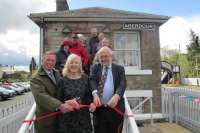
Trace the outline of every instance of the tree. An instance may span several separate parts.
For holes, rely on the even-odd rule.
[[[179,58],[179,62],[178,63],[181,67],[181,76],[184,77],[190,77],[191,73],[190,75],[190,69],[191,69],[187,56],[187,54],[180,54]]]
[[[200,75],[200,42],[199,37],[194,33],[195,32],[191,30],[190,33],[190,42],[188,46],[187,44],[188,57],[189,63],[191,67],[191,76],[194,77],[199,77]]]
[[[190,76],[190,68],[189,63],[187,58],[187,54],[185,54],[179,53],[179,51],[174,49],[164,48],[162,48],[161,51],[161,57],[162,61],[166,61],[174,65],[180,65],[181,70],[181,74],[183,77],[187,77]]]
[[[179,54],[177,50],[175,49],[170,49],[166,47],[162,48],[161,49],[161,60],[170,62],[172,64],[177,64]]]
[[[191,29],[190,34],[190,39],[191,37],[190,42],[189,46],[188,44],[187,46],[188,54],[189,58],[191,58],[195,56],[200,53],[200,43],[199,38]]]

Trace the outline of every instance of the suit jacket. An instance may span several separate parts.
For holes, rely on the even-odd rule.
[[[55,111],[60,105],[61,103],[61,101],[57,100],[55,97],[57,89],[57,84],[54,83],[49,77],[42,67],[41,67],[36,74],[31,80],[30,84],[31,86],[31,90],[33,94],[36,104],[36,117]],[[52,116],[51,117],[41,120],[40,120],[35,123],[35,127],[37,131],[37,133],[56,133],[56,117]],[[55,78],[58,84],[58,81],[60,78],[59,72],[54,70],[53,70]]]
[[[120,97],[120,99],[117,106],[121,108],[122,111],[124,111],[124,100],[123,96],[126,88],[126,80],[124,67],[119,65],[113,64],[112,65],[112,70],[114,86],[114,94],[118,94]],[[103,66],[100,64],[96,64],[92,66],[90,76],[90,81],[91,89],[92,89],[91,91],[97,90],[98,92],[98,87],[99,83],[102,73]]]

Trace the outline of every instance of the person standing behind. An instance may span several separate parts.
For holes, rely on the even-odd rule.
[[[74,54],[71,54],[68,58],[66,62],[65,66],[63,70],[63,77],[60,81],[58,87],[59,85],[59,88],[57,94],[57,98],[63,102],[70,99],[75,98],[79,103],[80,104],[90,104],[90,109],[92,112],[95,111],[96,106],[92,103],[92,95],[90,89],[89,81],[88,76],[82,73],[82,64],[81,59],[78,55]],[[80,108],[82,109],[77,108],[77,110],[67,113],[64,114],[59,116],[58,121],[58,129],[59,133],[92,133],[91,119],[90,116],[89,109],[87,108]]]
[[[100,32],[98,36],[99,42],[94,44],[92,52],[92,57],[94,57],[93,61],[95,58],[95,56],[97,52],[102,46],[102,40],[105,38],[104,33]]]
[[[111,49],[112,49],[112,45],[111,47],[109,40],[107,38],[103,38],[102,43],[101,41],[102,46],[100,47],[106,46],[110,48]]]
[[[82,45],[83,43],[83,47],[87,48],[88,50],[87,39],[83,34],[77,34],[78,38],[81,43]]]
[[[73,39],[71,48],[69,49],[70,53],[76,54],[76,55],[80,56],[82,61],[84,72],[86,73],[88,72],[88,68],[87,70],[89,63],[89,57],[87,49],[83,46],[79,40],[77,34],[74,34],[72,37]]]
[[[94,58],[94,54],[93,56],[94,50],[93,52],[95,44],[98,43],[99,43],[98,34],[98,32],[96,28],[91,28],[91,32],[90,30],[91,34],[91,37],[89,41],[89,47],[90,51],[89,49],[90,58],[90,62],[92,62]]]
[[[61,74],[63,67],[64,69],[64,65],[70,53],[69,52],[69,48],[71,47],[72,43],[72,41],[68,39],[65,39],[59,49],[56,53],[56,63],[55,68],[60,71]]]
[[[98,35],[99,43],[102,43],[102,41],[105,37],[104,33],[102,32],[101,31]]]
[[[112,50],[106,46],[104,46],[97,52],[97,56],[99,60],[99,64],[96,64],[92,66],[90,74],[90,83],[92,91],[93,97],[93,101],[97,107],[98,107],[94,113],[94,118],[93,120],[95,133],[117,133],[118,126],[123,123],[123,117],[122,117],[115,112],[112,108],[118,107],[123,113],[125,110],[124,100],[123,96],[126,88],[126,81],[124,67],[116,64],[112,63]]]
[[[83,44],[84,49],[87,50],[88,60],[88,64],[84,66],[83,67],[84,71],[88,76],[89,74],[90,66],[89,53],[89,43],[88,45],[87,40],[86,36],[85,36],[82,34],[77,34],[78,38],[81,43],[82,44]]]
[[[104,37],[105,38],[102,38],[101,42],[97,43],[97,45],[98,45],[94,51],[96,51],[96,53],[94,55],[93,64],[95,64],[99,62],[98,60],[98,56],[97,58],[96,54],[98,51],[100,49],[105,46],[110,48],[111,50],[112,48],[110,44],[108,39]],[[115,60],[114,55],[112,59],[113,59],[113,62]]]
[[[46,52],[43,57],[42,61],[42,65],[39,69],[35,76],[31,79],[30,84],[32,93],[34,97],[36,104],[36,117],[40,117],[41,116],[57,110],[59,110],[63,113],[69,112],[74,110],[74,108],[72,107],[78,106],[78,103],[73,100],[69,100],[63,102],[57,99],[55,95],[57,90],[57,84],[60,79],[59,71],[58,73],[54,68],[56,61],[56,57],[54,52]],[[56,133],[57,129],[56,125],[57,125],[55,116],[51,116],[51,117],[37,121],[35,123],[35,131],[38,133]]]

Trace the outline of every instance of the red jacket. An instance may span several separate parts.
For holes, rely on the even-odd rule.
[[[72,53],[76,54],[80,56],[82,60],[82,64],[85,65],[89,64],[89,57],[87,49],[80,43],[82,42],[76,41],[69,50],[70,53]]]

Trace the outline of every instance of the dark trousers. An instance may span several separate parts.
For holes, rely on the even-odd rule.
[[[123,125],[123,117],[118,114],[112,109],[108,107],[103,107],[103,106],[99,108],[98,107],[94,114],[93,120],[94,124],[94,129],[95,133],[117,133],[118,128],[122,123]],[[120,129],[121,131],[122,133],[122,128]]]

